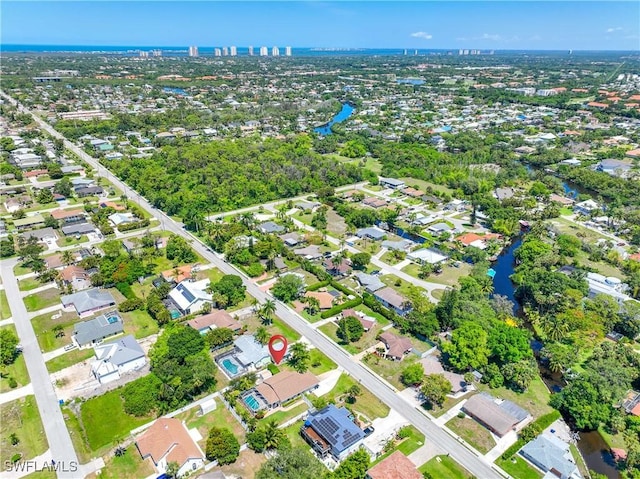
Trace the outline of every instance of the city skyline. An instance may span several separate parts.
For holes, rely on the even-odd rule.
[[[1,44],[40,45],[143,46],[178,45],[291,45],[297,47],[345,48],[472,49],[511,50],[640,50],[640,4],[636,2],[502,2],[315,2],[53,2],[3,2]],[[172,26],[160,30],[157,25]],[[96,26],[95,18],[102,19]]]

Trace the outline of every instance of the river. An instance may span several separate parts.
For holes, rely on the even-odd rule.
[[[343,103],[340,111],[327,123],[318,127],[314,128],[314,132],[319,133],[325,136],[329,135],[332,133],[331,129],[332,125],[342,122],[349,118],[353,113],[355,111],[355,107],[349,103]]]
[[[620,476],[608,448],[598,431],[581,432],[577,445],[586,463],[588,468],[606,476],[611,479],[619,479]],[[515,288],[509,277],[514,273],[515,261],[514,252],[522,244],[522,237],[520,236],[500,254],[492,266],[496,273],[494,277],[494,294],[503,295],[513,301],[519,314],[521,314],[521,306],[515,298]],[[547,385],[555,390],[554,386],[558,384],[557,378],[553,376],[547,378],[549,372],[543,365],[539,365],[541,374]]]

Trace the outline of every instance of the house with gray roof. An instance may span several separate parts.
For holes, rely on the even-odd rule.
[[[379,180],[381,186],[394,189],[401,189],[405,187],[406,185],[404,181],[393,178],[388,178],[380,177]]]
[[[146,358],[143,350],[131,334],[121,338],[94,346],[94,350],[96,359],[92,364],[91,369],[93,374],[100,383],[103,384],[120,379],[121,375],[128,372],[141,369],[146,363]]]
[[[112,295],[107,291],[101,290],[97,288],[87,290],[68,295],[62,296],[61,301],[65,309],[72,305],[80,316],[89,314],[95,311],[109,307],[114,306],[116,302]]]
[[[34,236],[38,241],[45,241],[49,240],[54,241],[58,239],[58,236],[55,230],[50,227],[40,229],[28,231],[21,234],[22,237],[26,240]]]
[[[384,240],[381,244],[382,247],[388,249],[388,250],[405,251],[405,252],[411,249],[415,244],[415,243],[409,240],[404,239],[404,240],[395,241],[389,240]]]
[[[92,223],[86,222],[78,223],[68,225],[61,228],[62,231],[65,236],[77,235],[81,235],[94,232],[96,228]]]
[[[372,293],[387,286],[380,279],[377,275],[373,275],[362,272],[355,273],[355,275],[360,285],[366,289],[366,291]]]
[[[252,367],[259,369],[265,366],[271,362],[270,354],[267,346],[258,342],[253,335],[243,335],[234,340],[235,352],[234,357],[240,362],[243,367],[248,368]]]
[[[274,222],[270,221],[266,221],[258,225],[258,230],[266,234],[274,234],[281,233],[285,231],[284,227]]]
[[[120,334],[124,331],[122,319],[117,311],[112,311],[96,317],[90,320],[80,322],[75,324],[72,336],[72,342],[81,348],[88,347],[101,343],[104,339],[115,335]]]
[[[544,477],[550,477],[562,479],[583,479],[575,463],[568,444],[556,437],[548,434],[542,434],[528,443],[521,449],[520,453],[524,458],[546,474]]]
[[[367,238],[375,241],[383,239],[387,234],[384,230],[376,227],[369,227],[360,229],[356,232],[356,236],[363,238]]]
[[[473,396],[465,403],[462,409],[463,411],[498,436],[502,437],[512,430],[515,430],[517,425],[530,416],[528,412],[511,402],[506,400],[503,401],[497,400],[488,394],[482,393]]]
[[[301,210],[302,211],[313,211],[313,210],[321,205],[320,203],[316,202],[299,201],[295,203],[294,202],[294,207]]]

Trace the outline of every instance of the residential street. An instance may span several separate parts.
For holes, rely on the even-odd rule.
[[[508,477],[504,472],[475,454],[435,424],[424,414],[417,410],[388,386],[375,374],[360,364],[353,361],[345,351],[313,328],[290,308],[277,301],[276,313],[282,320],[308,339],[310,343],[324,353],[390,407],[400,412],[405,418],[425,435],[427,441],[431,441],[449,453],[457,461],[475,476],[484,479]],[[66,457],[77,460],[59,408],[55,402],[55,397],[33,330],[28,322],[26,311],[17,290],[17,284],[13,275],[13,261],[10,267],[5,266],[11,262],[5,262],[2,267],[6,286],[10,282],[12,290],[7,289],[7,296],[14,299],[11,305],[16,326],[21,323],[19,330],[20,338],[29,337],[31,342],[27,357],[29,370],[33,382],[42,416],[45,420],[47,435],[54,452],[53,456],[57,458],[59,449],[67,446]],[[130,188],[126,187],[128,196],[162,223],[166,229],[189,240],[196,252],[212,263],[225,274],[233,274],[241,276],[249,294],[262,302],[273,298],[268,294],[263,292],[247,276],[215,255],[191,234],[183,229],[173,220],[160,211],[152,207],[149,203]],[[117,187],[125,191],[125,185],[94,159],[73,143],[65,139],[65,146],[97,170],[98,174],[105,177]],[[35,121],[44,129],[55,138],[65,138],[49,125],[34,114]],[[15,104],[15,101],[4,93],[0,92],[3,97]],[[9,269],[10,276],[4,275],[5,269]],[[30,113],[27,109],[19,107],[23,112]],[[46,405],[54,410],[43,409]],[[72,477],[64,474],[57,477]],[[57,434],[61,436],[58,442]]]

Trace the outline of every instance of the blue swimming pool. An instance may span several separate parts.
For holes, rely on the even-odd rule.
[[[181,317],[181,313],[177,310],[176,309],[172,309],[171,308],[170,313],[172,319],[176,319]]]
[[[225,369],[232,375],[236,375],[238,372],[238,366],[231,361],[231,360],[227,358],[222,361],[222,364]]]
[[[260,404],[256,398],[252,395],[249,395],[244,398],[244,401],[251,410],[256,411],[260,408]]]

